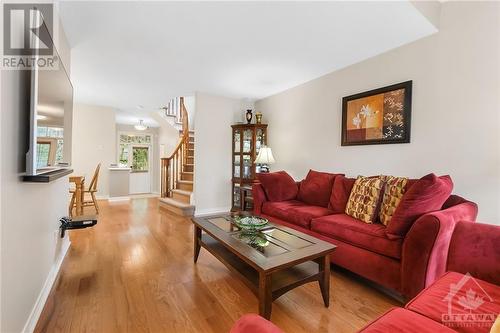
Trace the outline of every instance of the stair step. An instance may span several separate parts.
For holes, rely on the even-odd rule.
[[[193,193],[190,191],[183,190],[177,189],[173,189],[172,192],[178,194],[185,196],[189,196]]]
[[[186,180],[193,181],[194,175],[194,173],[192,172],[183,172],[185,171],[181,172],[181,180]]]
[[[184,169],[183,171],[189,172],[193,172],[194,168],[194,164],[185,163],[187,164],[183,164]]]
[[[189,191],[193,191],[193,181],[182,180],[178,180],[177,183],[177,189],[182,190]]]
[[[191,201],[191,196],[192,192],[178,189],[173,189],[172,192],[172,199],[185,203],[189,204]]]
[[[159,208],[162,209],[169,211],[178,215],[185,216],[194,216],[195,206],[187,203],[180,202],[172,198],[160,198],[159,201]]]

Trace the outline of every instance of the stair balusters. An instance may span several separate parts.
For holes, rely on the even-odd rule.
[[[182,123],[182,131],[180,139],[172,154],[166,158],[161,158],[161,197],[172,197],[172,191],[181,177],[181,174],[187,161],[189,145],[189,130],[188,115],[184,103],[184,97],[179,97],[179,107],[173,110],[180,110],[178,117],[180,122]]]

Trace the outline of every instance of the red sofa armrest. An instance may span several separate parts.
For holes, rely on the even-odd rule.
[[[257,315],[253,314],[246,314],[241,317],[232,327],[230,333],[284,333],[280,329],[271,322]]]
[[[500,226],[478,223],[473,224],[462,221],[457,224],[453,233],[449,249],[447,265],[447,270],[465,274],[469,273],[474,277],[500,286]]]
[[[401,273],[401,288],[404,295],[411,298],[419,293],[423,289],[445,273],[446,269],[446,264],[449,246],[453,231],[457,222],[462,220],[475,221],[477,214],[477,204],[458,197],[454,197],[457,204],[448,208],[421,216],[411,227],[403,242]]]
[[[263,203],[267,201],[267,198],[263,188],[261,184],[257,183],[258,184],[253,184],[252,188],[253,206],[254,206],[253,210],[254,214],[258,215],[261,214],[262,207]]]

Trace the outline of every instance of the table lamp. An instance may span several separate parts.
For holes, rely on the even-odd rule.
[[[258,155],[255,161],[256,164],[260,164],[261,165],[260,170],[260,172],[267,173],[269,172],[269,164],[275,163],[275,160],[273,156],[271,148],[266,146],[262,146],[259,151]]]

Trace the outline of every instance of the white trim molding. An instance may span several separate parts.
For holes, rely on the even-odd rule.
[[[228,207],[224,207],[214,208],[205,209],[198,211],[196,211],[195,216],[197,217],[209,215],[216,214],[228,213],[231,209],[229,206]]]
[[[61,266],[66,255],[70,247],[69,237],[66,237],[62,240],[61,251],[56,261],[52,267],[42,288],[32,310],[22,331],[24,333],[29,333],[33,332],[36,326],[49,295],[56,280],[58,276]]]

